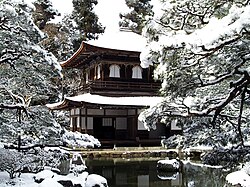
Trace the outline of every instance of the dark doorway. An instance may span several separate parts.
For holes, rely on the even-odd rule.
[[[115,118],[108,118],[94,117],[93,122],[94,123],[93,128],[94,132],[94,136],[99,139],[115,139]]]
[[[135,140],[137,132],[137,118],[133,117],[129,117],[128,120],[128,138],[132,140]]]
[[[77,117],[72,117],[72,130],[73,132],[77,131]]]

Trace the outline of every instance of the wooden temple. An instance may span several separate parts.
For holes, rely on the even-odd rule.
[[[160,88],[161,84],[153,79],[153,66],[143,69],[140,65],[140,52],[136,51],[120,50],[95,46],[87,43],[83,42],[77,52],[69,59],[61,64],[62,68],[79,68],[83,73],[82,82],[82,86],[76,88],[77,92],[76,96],[70,97],[66,97],[62,102],[46,105],[53,110],[69,110],[70,114],[70,126],[72,131],[78,131],[90,134],[99,139],[103,147],[116,145],[119,146],[160,146],[160,141],[163,136],[169,136],[170,130],[166,125],[160,123],[156,130],[152,131],[145,129],[144,124],[137,119],[141,111],[156,103],[160,102],[162,98],[157,95]]]

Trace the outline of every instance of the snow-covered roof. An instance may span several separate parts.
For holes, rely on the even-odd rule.
[[[132,32],[130,31],[119,31],[121,30],[117,31],[109,32],[102,34],[104,35],[100,35],[98,40],[93,40],[86,42],[89,44],[97,46],[102,47],[119,50],[134,51],[140,52],[145,48],[146,44],[146,39],[140,35]]]
[[[107,96],[95,95],[89,93],[85,93],[87,94],[84,94],[72,97],[65,97],[64,101],[52,104],[47,104],[46,106],[51,109],[65,109],[69,107],[69,102],[77,103],[80,104],[76,106],[79,106],[84,103],[100,105],[119,106],[132,106],[139,107],[139,106],[143,107],[147,107],[152,106],[161,102],[163,98],[162,97],[150,96],[145,96],[125,97],[111,97]]]

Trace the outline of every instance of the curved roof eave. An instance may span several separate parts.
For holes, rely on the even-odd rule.
[[[71,97],[67,97],[61,102],[52,104],[48,104],[46,105],[49,109],[54,110],[58,110],[70,108],[79,107],[83,106],[83,104],[97,105],[117,107],[127,106],[128,107],[140,107],[138,108],[154,106],[159,103],[163,100],[163,97],[142,96],[128,97],[114,97],[104,96],[87,93],[80,95]]]
[[[78,49],[69,59],[65,61],[60,63],[61,67],[65,67],[70,64],[73,60],[79,56],[80,53],[81,55],[81,53],[85,48],[85,42],[82,42],[79,48]]]
[[[51,110],[62,110],[70,108],[79,107],[82,105],[81,102],[72,101],[72,100],[65,98],[63,101],[55,103],[50,104],[46,104],[46,107],[50,109]]]
[[[128,55],[135,56],[139,58],[140,52],[138,51],[130,51],[126,50],[116,49],[101,47],[90,44],[89,44],[86,42],[82,42],[81,45],[77,51],[67,60],[59,64],[63,67],[67,67],[74,66],[72,65],[76,63],[73,61],[76,61],[80,56],[82,54],[85,52],[86,54],[84,55],[89,55],[90,53],[97,54],[97,55],[100,53],[109,53],[115,55],[113,54],[122,55]]]

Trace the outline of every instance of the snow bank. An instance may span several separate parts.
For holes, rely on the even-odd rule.
[[[202,168],[203,167],[217,169],[221,169],[224,167],[219,165],[218,166],[214,166],[205,164],[192,162],[189,160],[187,161],[182,161],[184,165],[188,165],[189,164],[193,166],[201,167]]]
[[[189,155],[191,152],[203,152],[201,153],[205,152],[208,152],[213,150],[213,147],[209,146],[199,145],[201,146],[195,146],[188,148],[184,149],[183,151],[187,154]]]
[[[0,172],[0,187],[38,187],[38,184],[34,182],[34,174],[28,173],[23,173],[20,177],[12,179],[11,181],[9,178],[9,174],[6,172]]]
[[[55,179],[51,178],[47,178],[41,182],[38,186],[39,187],[48,187],[50,186],[53,187],[51,186],[56,187],[64,187],[62,185],[58,183]]]
[[[226,180],[229,184],[236,185],[240,184],[243,187],[250,187],[250,176],[243,171],[241,170],[239,171],[233,172],[227,175]]]
[[[35,181],[42,181],[47,178],[53,178],[56,174],[50,170],[44,170],[36,174],[35,178],[34,176]]]
[[[80,174],[74,175],[76,174],[70,173],[66,176],[60,175],[59,175],[49,170],[45,170],[40,172],[35,175],[34,179],[38,182],[42,180],[42,182],[37,186],[42,187],[46,187],[50,186],[57,187],[61,187],[61,184],[66,183],[72,183],[72,185],[86,187],[92,187],[97,186],[102,187],[106,187],[108,186],[107,181],[105,178],[99,175],[95,174],[89,174],[88,172],[84,172]]]

